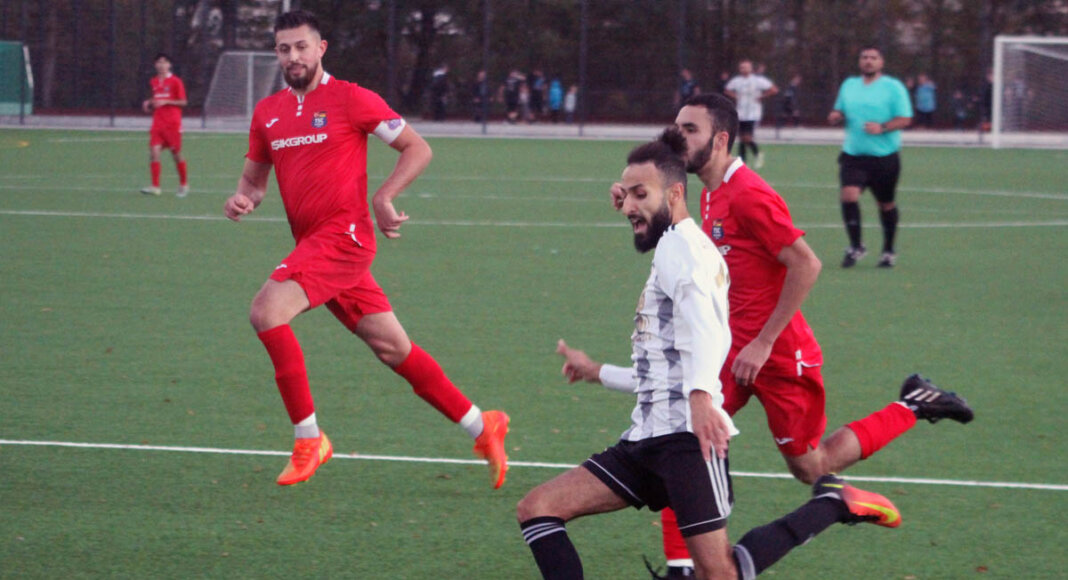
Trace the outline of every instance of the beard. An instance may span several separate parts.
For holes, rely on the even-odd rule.
[[[645,253],[656,247],[660,239],[667,230],[672,224],[671,212],[666,200],[656,213],[652,215],[651,219],[647,224],[646,232],[642,234],[634,233],[634,243],[636,250],[640,253]]]
[[[301,90],[307,87],[315,77],[318,71],[319,66],[317,62],[315,65],[305,67],[306,69],[306,74],[301,77],[296,77],[290,76],[288,69],[283,68],[282,70],[284,79],[290,87],[297,90]]]
[[[685,168],[687,173],[697,173],[706,165],[711,158],[713,150],[713,141],[711,138],[704,147],[694,153],[690,160],[688,160]]]

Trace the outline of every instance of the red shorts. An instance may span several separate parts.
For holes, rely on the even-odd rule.
[[[725,399],[724,408],[732,416],[746,404],[751,396],[755,395],[764,408],[769,428],[782,454],[788,456],[799,456],[818,446],[826,429],[825,394],[820,367],[801,367],[803,373],[799,376],[774,375],[762,370],[757,377],[756,384],[744,387],[737,384],[730,370],[734,361],[733,353],[727,360],[721,372]]]
[[[388,298],[371,275],[370,267],[375,255],[374,250],[358,246],[345,234],[319,234],[304,238],[273,272],[269,279],[280,282],[292,279],[300,285],[309,299],[311,309],[323,304],[351,331],[355,332],[356,326],[364,315],[392,311]]]
[[[181,151],[182,141],[182,133],[180,127],[161,127],[153,124],[150,130],[150,147],[160,146],[168,148],[177,153]]]

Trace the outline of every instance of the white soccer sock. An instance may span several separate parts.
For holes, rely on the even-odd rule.
[[[482,418],[481,411],[477,406],[472,404],[470,409],[461,419],[459,423],[474,440],[482,433],[484,427]]]
[[[320,433],[316,420],[316,416],[314,412],[313,413],[298,423],[294,425],[295,438],[315,438],[319,437]]]

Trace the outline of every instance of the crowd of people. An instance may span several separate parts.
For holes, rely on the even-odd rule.
[[[547,75],[540,69],[535,68],[527,74],[513,68],[495,89],[485,70],[478,70],[466,91],[456,88],[448,78],[448,64],[443,64],[433,72],[430,86],[429,107],[432,119],[437,121],[446,120],[448,106],[454,102],[467,102],[469,117],[475,122],[481,123],[488,118],[497,104],[503,105],[506,122],[512,124],[545,122],[574,124],[578,101],[578,85],[572,84],[566,87],[559,75]]]

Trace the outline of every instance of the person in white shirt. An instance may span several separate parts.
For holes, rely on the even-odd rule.
[[[632,366],[624,367],[596,363],[561,340],[556,351],[565,357],[562,373],[572,382],[583,380],[636,394],[637,403],[631,416],[632,424],[618,443],[559,476],[534,488],[517,504],[517,515],[522,533],[544,578],[582,578],[582,563],[567,534],[564,523],[580,516],[614,511],[630,506],[655,510],[672,506],[693,559],[698,578],[751,578],[835,522],[849,523],[891,519],[900,523],[898,511],[884,497],[851,487],[833,475],[819,479],[814,488],[814,497],[791,514],[747,533],[732,550],[725,527],[734,500],[727,460],[729,439],[739,433],[724,409],[719,374],[730,347],[727,294],[730,282],[726,264],[716,247],[691,218],[686,205],[686,140],[676,128],[669,128],[655,141],[636,147],[628,157],[619,187],[623,211],[632,226],[635,247],[641,254],[655,249],[651,272],[639,297],[632,337]],[[716,136],[721,149],[728,143],[726,132]]]
[[[755,140],[754,134],[756,126],[761,121],[763,112],[762,100],[777,94],[779,90],[773,82],[761,74],[754,74],[752,61],[744,60],[739,63],[739,74],[731,79],[725,87],[724,93],[736,102],[739,118],[739,156],[743,162],[747,162],[747,148],[753,151],[754,157],[753,169],[758,169],[763,166],[764,158]]]

